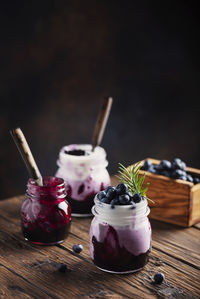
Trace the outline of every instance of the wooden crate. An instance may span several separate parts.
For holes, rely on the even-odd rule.
[[[164,176],[151,173],[147,171],[140,170],[141,176],[145,171],[146,175],[145,182],[150,182],[149,188],[146,195],[156,203],[152,204],[149,200],[149,206],[151,207],[150,218],[162,221],[179,225],[184,227],[188,227],[200,222],[200,183],[195,185],[193,183],[177,179],[172,179]],[[200,178],[200,170],[188,167],[186,167],[187,172]],[[153,164],[159,164],[160,160],[148,158]],[[142,166],[146,159],[140,162]]]

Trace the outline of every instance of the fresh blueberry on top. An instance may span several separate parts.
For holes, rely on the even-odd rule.
[[[110,190],[114,190],[116,189],[112,186],[109,186],[104,190],[107,195],[107,192]]]
[[[75,244],[75,246],[74,244],[72,248],[75,253],[79,253],[83,250],[83,246],[80,244]]]
[[[130,198],[128,194],[122,194],[124,195],[119,195],[118,199],[120,204],[122,205],[126,205],[130,203]]]
[[[172,166],[171,162],[167,160],[162,160],[160,163],[161,166],[163,170],[170,170]]]
[[[187,177],[187,181],[192,182],[193,182],[193,179],[191,175],[187,174],[186,177]]]
[[[163,273],[159,272],[154,275],[154,280],[156,284],[160,284],[164,281],[165,277]]]
[[[142,196],[139,194],[137,193],[133,195],[132,199],[135,203],[139,203],[142,199]]]
[[[141,169],[146,170],[150,170],[148,169],[152,166],[152,162],[151,161],[147,159],[147,161],[146,159],[142,167],[141,168]]]
[[[110,202],[112,210],[113,209],[114,209],[116,204],[117,206],[119,203],[118,199],[116,198],[114,199]]]
[[[102,198],[100,201],[103,203],[110,204],[110,200],[106,197]]]
[[[196,184],[200,183],[200,179],[198,177],[194,177],[193,179],[193,183]]]
[[[106,197],[110,200],[111,200],[115,197],[116,193],[115,187],[114,189],[113,186],[111,190],[111,188],[107,190],[109,191],[106,192]]]
[[[131,192],[127,191],[126,193],[130,198],[130,200],[133,196],[133,194]]]
[[[67,268],[66,264],[59,264],[58,267],[58,271],[64,273],[67,271]]]
[[[105,191],[101,191],[97,194],[97,198],[100,200],[105,197],[106,197],[106,195]]]
[[[128,188],[126,184],[122,183],[120,184],[118,184],[116,188],[116,193],[119,194],[125,194],[128,190]]]

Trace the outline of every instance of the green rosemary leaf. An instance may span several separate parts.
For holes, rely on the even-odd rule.
[[[145,177],[146,174],[145,174],[139,178],[137,184],[137,186],[140,190],[142,186],[144,181]]]
[[[118,173],[119,171],[119,176],[117,175],[116,177],[118,178],[124,183],[128,186],[129,191],[133,194],[139,193],[140,194],[144,197],[153,202],[153,201],[149,199],[146,197],[146,193],[148,189],[149,183],[147,183],[144,187],[143,185],[145,178],[145,172],[143,176],[139,177],[140,168],[141,168],[140,162],[139,162],[135,164],[134,165],[127,168],[123,165],[120,162],[119,164],[119,168]]]

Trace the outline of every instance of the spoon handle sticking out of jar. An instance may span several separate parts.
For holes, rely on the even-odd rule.
[[[92,138],[92,151],[94,151],[95,147],[99,145],[101,145],[100,144],[102,140],[105,129],[107,123],[111,108],[113,100],[112,97],[107,97],[109,98],[105,98],[100,108],[96,122]]]
[[[35,161],[28,144],[24,135],[21,129],[20,128],[17,128],[10,130],[10,133],[25,163],[30,175],[36,182],[39,186],[43,186],[43,184],[42,177],[38,168]]]

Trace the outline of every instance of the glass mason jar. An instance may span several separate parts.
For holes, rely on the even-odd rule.
[[[91,209],[94,217],[91,223],[90,232],[90,256],[95,265],[102,270],[112,273],[122,274],[135,272],[143,268],[148,261],[150,250],[151,252],[151,226],[147,216],[150,211],[146,199],[136,204],[136,206],[133,210],[133,206],[127,205],[117,205],[112,209],[110,204],[100,202],[96,196],[95,198],[95,206]]]
[[[60,243],[68,236],[71,220],[71,209],[69,204],[66,199],[66,194],[65,187],[63,179],[54,177],[43,177],[43,186],[38,186],[33,179],[29,179],[27,185],[26,198],[22,205],[21,210],[21,221],[22,231],[25,239],[37,244],[46,245],[52,245]]]
[[[107,169],[108,162],[106,159],[106,153],[103,148],[98,146],[92,152],[92,146],[88,144],[71,144],[73,145],[66,146],[61,149],[57,163],[59,167],[57,171],[55,176],[63,178],[65,182],[66,186],[67,197],[72,209],[72,216],[84,217],[85,216],[91,216],[91,209],[94,204],[94,198],[97,193],[105,188],[110,185],[110,178]]]

